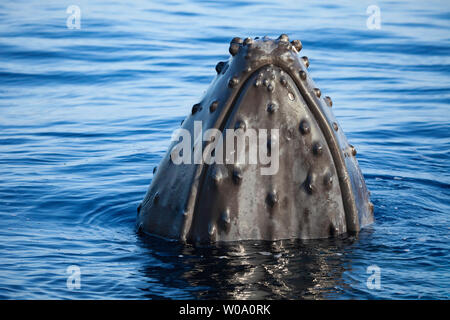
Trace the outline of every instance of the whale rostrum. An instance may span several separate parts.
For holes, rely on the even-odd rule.
[[[318,89],[308,74],[309,58],[298,56],[303,44],[298,40],[290,41],[284,33],[277,39],[265,38],[233,38],[229,46],[230,59],[216,64],[216,76],[199,103],[194,105],[189,115],[182,123],[181,130],[186,134],[180,139],[173,139],[168,151],[156,169],[150,186],[144,199],[138,208],[137,230],[150,234],[191,243],[207,243],[219,241],[299,239],[316,239],[356,233],[363,227],[373,222],[373,208],[365,182],[356,158],[356,149],[348,143],[343,131],[332,112],[332,100]],[[237,144],[239,140],[244,143],[239,152],[227,152],[227,146]],[[214,138],[204,139],[198,133],[215,133]],[[266,161],[247,162],[255,154]],[[186,147],[180,152],[181,140]],[[256,138],[251,133],[258,133]]]

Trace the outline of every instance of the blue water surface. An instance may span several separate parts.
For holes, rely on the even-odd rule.
[[[0,2],[0,298],[7,299],[225,298],[238,299],[448,299],[450,290],[449,237],[450,189],[450,2],[446,1],[213,1],[32,1],[16,0]],[[263,243],[254,241],[204,248],[198,248],[137,235],[135,231],[136,207],[143,198],[152,178],[152,170],[166,152],[171,134],[201,96],[215,75],[214,65],[228,57],[228,42],[235,36],[277,36],[282,33],[303,42],[302,54],[309,57],[311,75],[324,94],[333,97],[333,109],[349,140],[358,150],[358,158],[374,203],[376,222],[356,237],[334,240]],[[81,29],[70,29],[66,26],[68,5],[77,5],[81,10]],[[381,29],[368,29],[366,9],[377,4],[381,13]],[[67,267],[77,265],[81,272],[81,287],[77,289],[67,285]],[[367,285],[369,266],[380,267],[380,289]]]

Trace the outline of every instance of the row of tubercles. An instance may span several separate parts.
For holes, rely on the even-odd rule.
[[[232,56],[235,56],[239,51],[242,46],[249,46],[253,43],[253,39],[249,37],[248,37],[244,40],[238,37],[236,37],[231,40],[229,48],[229,51]],[[302,48],[302,44],[300,40],[294,40],[290,42],[292,48],[295,48],[296,52],[300,52]],[[283,43],[284,44],[289,43],[289,37],[285,34],[281,34],[277,39],[279,43]],[[267,38],[265,36],[265,38],[263,40]],[[258,39],[258,36],[257,38],[254,39]]]
[[[307,193],[311,194],[315,191],[313,175],[309,172],[303,184]],[[311,131],[310,123],[305,119],[300,121],[299,130],[302,135],[309,135]],[[318,141],[313,143],[312,147],[312,151],[314,156],[319,157],[323,154],[323,146],[321,142]],[[329,188],[331,187],[333,181],[331,172],[327,172],[323,178],[323,182],[326,187]]]
[[[304,184],[305,189],[307,193],[311,194],[315,191],[313,175],[309,173],[306,178]],[[299,128],[300,132],[304,135],[310,134],[310,128],[309,124],[307,120],[301,120]],[[315,142],[312,149],[315,156],[320,156],[323,152],[323,147],[320,142]],[[329,188],[331,187],[333,180],[331,172],[327,172],[323,178],[323,182],[326,187]],[[316,97],[320,98],[322,94],[320,88],[313,88],[313,92]],[[305,71],[300,70],[299,75],[301,80],[305,81],[307,79],[307,75]],[[303,55],[302,60],[306,68],[310,66],[308,57],[304,56]],[[327,95],[324,99],[326,103],[329,107],[332,107],[332,99]],[[336,131],[338,130],[336,123],[333,123],[333,126]]]
[[[267,195],[266,199],[266,203],[271,207],[275,206],[278,201],[278,195],[276,190],[271,190]],[[312,194],[314,189],[312,174],[308,174],[307,178],[303,184],[306,190],[310,194]],[[262,83],[270,92],[270,85],[268,79],[261,81],[262,73],[260,73],[253,84],[258,88]],[[299,127],[301,133],[304,135],[309,134],[311,130],[309,123],[305,120],[302,120]],[[323,152],[323,145],[319,142],[315,142],[312,147],[312,151],[315,156],[321,156]],[[328,188],[330,188],[333,180],[331,172],[327,172],[323,178],[324,185]],[[275,113],[279,108],[278,104],[274,102],[269,102],[266,109],[269,114]],[[287,86],[287,81],[284,76],[280,77],[280,82],[283,86]],[[314,88],[314,94],[318,97],[322,96],[319,88]]]
[[[333,104],[331,97],[325,95],[324,99],[325,103],[331,108]],[[319,98],[322,96],[321,90],[318,88],[313,88],[313,92],[316,97]],[[307,75],[305,71],[301,70],[299,72],[299,76],[302,81],[303,79],[303,81],[307,79]],[[310,67],[309,66],[309,61],[308,57],[304,56],[303,55],[302,60],[306,68]],[[352,156],[356,156],[357,152],[355,147],[351,145],[350,146],[350,152],[349,152]],[[332,126],[335,131],[339,131],[339,127],[336,122],[332,122]],[[344,154],[347,155],[347,154],[344,150]]]

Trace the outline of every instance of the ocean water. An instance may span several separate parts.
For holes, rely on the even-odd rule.
[[[449,236],[450,190],[450,3],[446,1],[222,1],[75,1],[16,1],[0,2],[0,299],[7,299],[340,299],[448,299],[450,290]],[[278,36],[281,32],[303,42],[302,54],[310,58],[310,74],[322,91],[333,98],[333,110],[349,140],[358,150],[358,159],[375,206],[375,222],[356,237],[312,241],[248,242],[200,248],[138,235],[135,229],[136,208],[152,180],[152,170],[166,152],[172,132],[190,111],[214,77],[216,62],[228,58],[228,44],[232,37]],[[368,29],[366,9],[371,5],[379,6],[381,20],[380,29]],[[77,5],[81,11],[80,29],[68,29],[68,5]],[[80,269],[80,288],[74,287],[68,270],[69,265]],[[379,270],[379,289],[367,284],[371,270]]]

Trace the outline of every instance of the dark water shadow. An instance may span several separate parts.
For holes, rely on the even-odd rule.
[[[179,299],[322,299],[337,296],[340,292],[352,289],[342,277],[343,273],[352,269],[351,256],[356,238],[351,236],[334,239],[308,240],[286,240],[273,242],[261,241],[246,241],[217,244],[205,247],[194,247],[141,234],[140,243],[150,259],[144,261],[141,271],[148,282],[144,289],[146,298],[157,299],[173,298]]]

